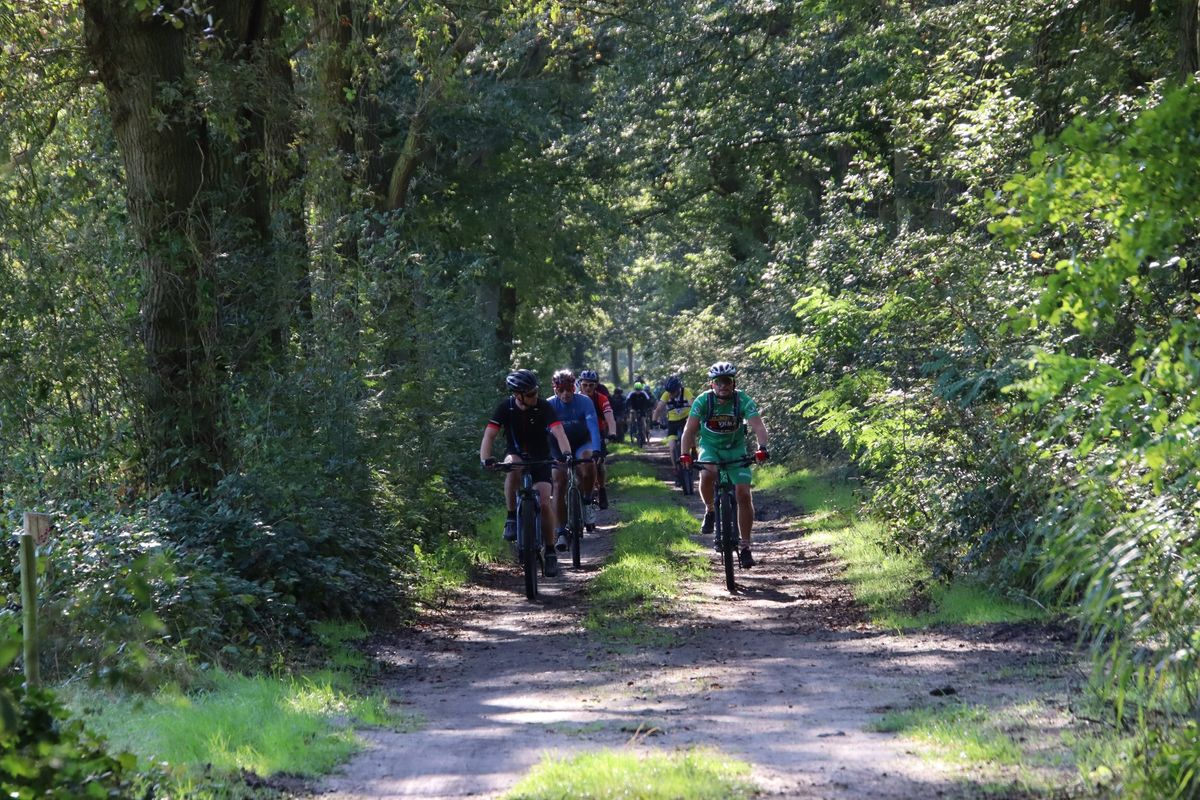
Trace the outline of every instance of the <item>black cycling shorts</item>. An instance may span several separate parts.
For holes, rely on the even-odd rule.
[[[541,464],[528,468],[530,472],[533,483],[552,483],[551,465],[547,464]],[[540,461],[546,459],[550,456],[548,455],[531,457],[530,460]],[[515,455],[524,459],[520,453],[516,453],[508,450],[504,456]]]

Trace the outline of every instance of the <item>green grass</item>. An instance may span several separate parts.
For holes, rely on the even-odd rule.
[[[929,746],[934,756],[941,759],[963,763],[989,763],[1003,765],[1016,765],[1022,762],[1022,750],[1011,737],[999,729],[997,724],[986,707],[953,704],[944,706],[926,707],[888,713],[878,722],[871,726],[872,730],[898,733]]]
[[[620,798],[637,798],[641,800],[737,800],[751,797],[756,789],[749,781],[750,765],[712,750],[699,749],[683,752],[642,754],[625,750],[607,750],[583,754],[567,759],[547,757],[504,797],[508,800],[559,800],[566,797],[575,800],[616,800]]]
[[[704,575],[708,568],[704,549],[690,539],[698,521],[675,503],[666,489],[649,468],[633,462],[617,462],[610,466],[609,479],[622,496],[621,511],[622,522],[617,532],[613,552],[602,570],[589,586],[590,609],[584,623],[587,628],[612,638],[640,642],[651,640],[660,635],[645,623],[667,612],[678,597],[684,580]]]
[[[465,584],[470,580],[472,568],[478,564],[504,561],[509,558],[508,545],[501,539],[506,513],[502,502],[483,517],[472,533],[455,532],[451,535],[442,535],[429,549],[414,546],[414,561],[416,569],[416,580],[410,588],[411,596],[424,605],[438,605],[444,602],[450,591]]]
[[[851,482],[831,477],[831,473],[805,469],[791,470],[781,464],[760,468],[755,476],[755,490],[777,493],[805,510],[801,523],[816,542],[827,545],[835,557],[845,565],[846,576],[852,585],[857,599],[867,607],[875,624],[898,629],[921,627],[939,624],[970,624],[1045,619],[1048,615],[1039,608],[1006,600],[983,588],[966,582],[959,582],[946,586],[934,584],[930,592],[930,611],[916,616],[904,610],[923,587],[931,582],[929,570],[916,552],[900,548],[890,541],[886,526],[877,520],[861,518],[857,512],[859,501]]]
[[[253,677],[216,673],[209,690],[191,695],[167,688],[149,697],[135,697],[83,690],[73,692],[69,702],[91,728],[107,737],[119,749],[129,750],[148,763],[166,762],[174,767],[197,769],[210,765],[215,772],[224,773],[246,770],[265,776],[281,773],[312,775],[326,774],[362,746],[349,726],[349,722],[402,728],[413,722],[391,711],[389,699],[379,692],[364,696],[337,686],[338,681],[323,673],[305,677]]]

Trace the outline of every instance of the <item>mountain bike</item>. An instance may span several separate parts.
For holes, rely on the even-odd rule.
[[[567,511],[567,528],[573,567],[578,568],[581,564],[581,544],[584,528],[583,497],[578,485],[577,465],[595,460],[594,457],[587,459],[572,459],[566,464],[556,464],[555,469],[568,469],[567,478],[566,503]]]
[[[678,436],[671,436],[671,456],[676,468],[676,485],[680,487],[685,495],[690,495],[694,493],[694,475],[692,470],[683,466],[679,461],[681,444]]]
[[[638,446],[643,448],[649,441],[650,435],[649,431],[648,416],[647,412],[637,412],[635,419],[635,433]]]
[[[525,469],[522,474],[521,485],[517,492],[516,504],[517,518],[517,533],[516,550],[523,569],[526,598],[532,600],[538,597],[538,573],[543,567],[543,533],[541,523],[540,501],[538,493],[534,487],[530,469]],[[521,468],[555,464],[551,459],[519,462],[497,462],[492,468],[506,473]]]
[[[710,465],[718,467],[719,474],[715,500],[715,524],[721,543],[721,549],[727,589],[732,593],[736,593],[736,584],[734,578],[734,563],[736,559],[739,541],[736,498],[734,484],[727,470],[734,467],[751,466],[756,463],[753,455],[726,461],[694,461],[693,466],[697,468]]]

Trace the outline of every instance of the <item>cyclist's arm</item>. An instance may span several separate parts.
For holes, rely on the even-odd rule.
[[[611,406],[605,408],[604,413],[607,429],[610,434],[615,434],[616,430],[616,419]]]
[[[759,449],[767,449],[768,434],[764,423],[761,416],[755,416],[747,419],[747,422],[755,436],[757,443]]]
[[[560,421],[556,421],[550,425],[549,430],[550,434],[554,437],[558,445],[560,452],[565,455],[571,455],[572,451],[569,441],[565,433],[564,427]]]
[[[652,416],[661,420],[665,420],[666,418],[667,405],[665,401],[660,400],[653,410]]]
[[[484,431],[480,446],[479,456],[481,462],[492,456],[494,442],[500,430],[499,426],[489,422]]]
[[[681,453],[687,454],[691,452],[695,445],[697,433],[699,428],[699,417],[689,416],[685,425],[681,438]]]

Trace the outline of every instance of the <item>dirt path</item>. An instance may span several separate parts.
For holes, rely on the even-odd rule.
[[[955,700],[992,706],[1025,702],[1042,731],[1064,723],[1067,683],[1073,676],[1069,646],[1055,630],[1025,626],[990,626],[898,636],[869,627],[827,554],[805,540],[783,502],[759,498],[755,569],[739,573],[742,593],[731,597],[719,582],[714,555],[712,580],[695,584],[680,614],[649,633],[657,644],[621,647],[595,639],[582,628],[583,589],[609,549],[620,506],[618,499],[600,516],[598,535],[585,538],[584,568],[542,582],[543,597],[535,604],[524,600],[516,568],[499,567],[461,595],[451,610],[379,645],[389,689],[424,721],[416,732],[365,731],[370,747],[317,789],[325,798],[455,798],[497,795],[510,787],[546,753],[566,754],[605,747],[679,748],[706,744],[748,761],[765,796],[805,798],[918,798],[975,796],[978,786],[972,774],[923,759],[901,737],[866,730],[884,711],[930,704],[930,692],[952,687]],[[699,500],[676,495],[697,513]],[[646,455],[663,462],[661,448]]]

